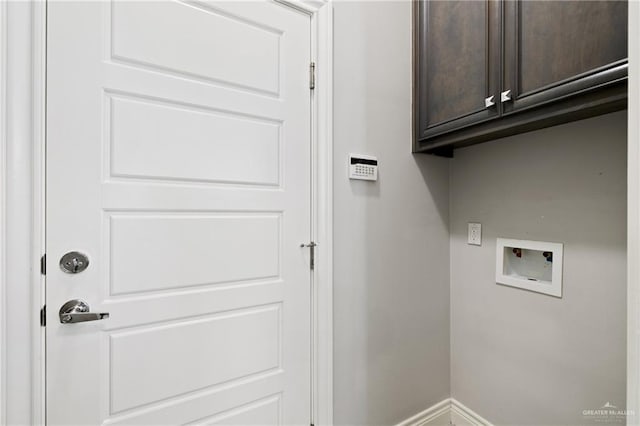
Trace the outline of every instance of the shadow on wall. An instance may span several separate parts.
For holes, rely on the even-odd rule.
[[[449,169],[451,159],[427,154],[412,154],[413,158],[419,169],[424,182],[430,193],[437,209],[442,222],[448,229],[449,223]],[[445,162],[447,170],[446,183],[442,182],[442,169]]]
[[[334,41],[334,88],[334,424],[339,425],[387,425],[396,424],[449,396],[449,272],[448,195],[449,163],[447,159],[411,154],[411,1],[353,2],[334,2]],[[348,179],[348,157],[350,153],[375,155],[379,162],[379,181],[371,182]]]
[[[349,183],[352,195],[355,197],[376,198],[380,198],[380,186],[381,185],[364,181],[349,179]],[[378,181],[382,178],[379,176]]]

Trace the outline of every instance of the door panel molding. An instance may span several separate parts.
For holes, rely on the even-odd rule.
[[[45,393],[44,378],[44,331],[39,322],[40,312],[44,299],[44,280],[39,267],[44,248],[45,94],[46,38],[46,2],[0,2],[0,27],[9,34],[2,34],[0,48],[0,91],[3,100],[0,104],[0,203],[0,234],[3,238],[0,251],[0,423],[44,424]],[[316,88],[312,95],[312,236],[318,243],[316,265],[312,280],[313,307],[312,338],[315,344],[312,363],[312,417],[315,424],[332,424],[332,418],[332,135],[332,5],[325,0],[279,0],[278,2],[311,16],[312,39],[311,54],[317,65]],[[7,351],[7,338],[15,342],[16,336],[21,336],[20,344]],[[13,389],[10,396],[6,390]]]

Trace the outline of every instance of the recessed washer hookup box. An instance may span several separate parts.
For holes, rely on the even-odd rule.
[[[562,298],[562,290],[563,244],[558,243],[498,238],[496,246],[496,283]]]

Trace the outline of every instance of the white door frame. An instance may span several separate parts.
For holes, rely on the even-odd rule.
[[[628,155],[627,168],[628,172],[627,219],[627,278],[628,282],[627,291],[627,410],[633,411],[634,415],[627,416],[627,425],[640,425],[640,23],[640,2],[630,0],[629,5],[628,43],[629,59],[628,142]]]
[[[44,253],[45,185],[46,3],[40,0],[25,2],[8,2],[0,0],[0,424],[44,424],[45,410],[44,328],[40,326],[39,312],[44,303],[44,279],[40,272],[40,257]],[[312,278],[312,338],[315,346],[312,355],[312,418],[315,425],[329,425],[333,423],[332,264],[333,255],[332,246],[332,170],[332,120],[333,114],[332,95],[333,53],[332,4],[326,0],[275,0],[310,16],[312,32],[311,56],[316,64],[316,86],[312,96],[312,238],[317,242],[316,263]]]

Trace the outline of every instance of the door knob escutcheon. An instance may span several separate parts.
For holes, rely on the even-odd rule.
[[[74,274],[79,273],[83,271],[88,267],[89,263],[88,257],[84,254],[76,251],[72,251],[67,253],[61,257],[60,262],[60,267],[65,273]]]

